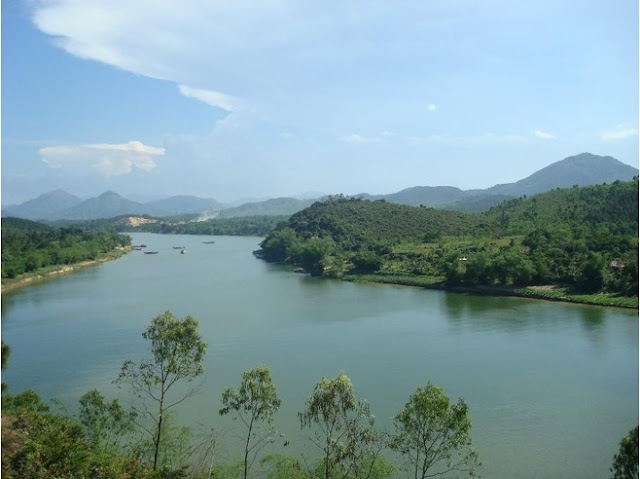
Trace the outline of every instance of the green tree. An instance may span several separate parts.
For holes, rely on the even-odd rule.
[[[239,418],[246,428],[246,433],[244,449],[244,475],[245,479],[258,454],[268,443],[272,441],[275,430],[273,426],[273,416],[282,404],[279,397],[269,369],[265,366],[260,366],[243,372],[240,386],[237,392],[232,388],[226,388],[222,395],[222,407],[219,412],[222,416],[233,412]]]
[[[203,373],[203,361],[207,346],[198,332],[198,321],[188,314],[182,321],[169,310],[162,314],[154,318],[142,335],[150,344],[151,358],[138,364],[128,360],[123,365],[119,376],[115,381],[118,385],[129,384],[142,403],[140,413],[153,421],[155,427],[146,430],[153,438],[153,470],[157,468],[162,441],[163,423],[167,410],[182,402],[193,394],[193,388],[174,397],[167,395],[173,386],[182,381],[190,382]],[[149,399],[156,407],[156,412],[151,411],[145,403]]]
[[[306,401],[306,409],[298,414],[302,428],[317,428],[313,440],[314,444],[322,451],[321,466],[321,476],[327,479],[338,477],[367,478],[374,477],[383,443],[381,435],[374,430],[374,417],[371,413],[367,401],[356,399],[353,383],[343,372],[335,378],[331,379],[324,377],[317,383],[312,394]]]
[[[638,479],[639,475],[638,467],[639,461],[639,456],[638,452],[639,446],[639,429],[636,425],[626,436],[621,439],[618,453],[614,454],[611,470],[614,473],[611,479]]]
[[[401,453],[412,467],[414,478],[424,479],[428,477],[441,476],[453,472],[474,477],[479,466],[478,456],[471,448],[470,430],[471,426],[467,405],[461,398],[454,404],[450,404],[449,397],[438,387],[429,382],[425,387],[418,387],[403,408],[394,418],[395,430],[391,443],[393,449]]]
[[[79,420],[85,426],[88,436],[91,440],[94,448],[99,451],[110,452],[119,451],[123,445],[123,440],[134,431],[136,414],[134,411],[126,411],[119,403],[117,398],[110,402],[106,401],[103,395],[98,390],[94,389],[82,395],[79,401]]]

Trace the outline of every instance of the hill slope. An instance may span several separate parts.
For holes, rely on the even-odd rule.
[[[19,205],[11,205],[2,210],[4,215],[34,220],[44,219],[45,220],[57,217],[65,211],[81,203],[81,199],[65,191],[59,189],[44,194]]]
[[[108,191],[95,198],[88,199],[75,206],[64,211],[61,217],[63,219],[89,219],[108,218],[124,214],[143,214],[145,208],[142,204],[126,199],[112,191]]]
[[[481,215],[397,205],[380,201],[334,199],[316,204],[294,215],[265,238],[257,255],[267,260],[297,265],[314,275],[340,277],[347,275],[375,274],[376,280],[402,284],[477,287],[502,287],[561,284],[579,292],[605,292],[611,295],[623,295],[636,298],[632,303],[637,305],[638,275],[638,181],[557,190],[527,198],[512,199]]]

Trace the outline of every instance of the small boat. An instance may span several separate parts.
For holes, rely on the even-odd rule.
[[[184,249],[187,247],[183,246],[173,246],[173,249]]]
[[[181,254],[185,254],[186,253],[186,249],[181,249],[180,252]]]
[[[144,254],[158,254],[158,251],[145,251]]]
[[[202,243],[207,244],[213,244],[216,242],[214,241],[205,241]]]

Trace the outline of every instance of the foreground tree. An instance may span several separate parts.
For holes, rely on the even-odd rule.
[[[331,379],[324,377],[317,383],[312,394],[306,401],[306,409],[298,414],[302,428],[317,427],[313,441],[322,452],[321,475],[326,479],[337,477],[348,477],[356,479],[376,477],[385,477],[378,474],[379,456],[383,446],[383,436],[374,429],[374,417],[371,413],[367,401],[356,399],[353,383],[343,372],[335,378]]]
[[[135,427],[135,419],[136,415],[134,411],[126,411],[119,403],[116,398],[109,403],[97,389],[93,389],[83,395],[79,401],[79,410],[78,417],[81,423],[85,426],[87,435],[91,441],[93,448],[97,451],[108,453],[120,452],[125,445],[125,440],[130,439]]]
[[[222,416],[233,412],[238,417],[246,428],[246,434],[244,450],[244,475],[245,479],[258,454],[272,439],[275,432],[273,425],[273,416],[282,404],[277,394],[276,388],[272,380],[270,370],[265,366],[259,366],[253,369],[243,372],[240,386],[237,392],[232,388],[228,388],[223,392],[222,399],[223,408],[219,411]]]
[[[639,463],[639,456],[638,452],[639,444],[639,429],[637,425],[621,440],[618,453],[614,455],[611,469],[613,479],[638,479],[639,475],[638,465]]]
[[[138,364],[127,360],[123,365],[119,376],[115,382],[120,385],[129,384],[142,403],[139,413],[153,421],[154,427],[146,430],[153,437],[153,470],[157,468],[163,433],[166,429],[163,424],[167,410],[179,404],[194,393],[193,388],[170,398],[168,394],[174,385],[181,381],[191,382],[203,373],[203,361],[207,346],[199,334],[197,320],[188,314],[182,321],[169,310],[153,319],[141,336],[150,343],[151,358]],[[155,412],[149,409],[147,400],[156,406]]]
[[[463,474],[474,477],[479,466],[478,456],[471,448],[470,430],[471,424],[468,414],[468,405],[461,399],[451,405],[448,396],[439,388],[429,382],[426,387],[418,387],[401,411],[394,417],[395,431],[391,444],[393,449],[401,453],[412,467],[414,478],[424,479],[428,477],[445,476],[450,473]]]

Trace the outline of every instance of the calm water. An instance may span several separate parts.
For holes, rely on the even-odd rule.
[[[260,240],[253,238],[216,237],[213,245],[202,243],[210,237],[136,234],[133,243],[146,243],[157,255],[133,252],[119,260],[2,295],[2,337],[13,348],[8,370],[1,377],[15,393],[31,387],[47,398],[55,397],[71,405],[87,390],[96,387],[109,397],[121,393],[111,385],[125,359],[137,360],[145,355],[142,331],[154,316],[168,309],[181,316],[190,314],[199,319],[202,333],[209,345],[205,380],[201,393],[185,402],[178,416],[187,425],[221,428],[233,444],[233,430],[217,417],[222,389],[239,383],[241,371],[261,363],[270,367],[284,403],[276,424],[296,444],[304,444],[295,416],[321,375],[334,376],[343,369],[354,382],[358,396],[368,398],[380,424],[387,425],[416,387],[430,380],[445,389],[451,398],[464,397],[470,406],[474,443],[484,464],[484,478],[605,478],[619,439],[638,423],[638,312],[508,298],[489,298],[389,286],[360,285],[313,279],[255,259],[251,254]],[[180,255],[173,245],[187,246],[187,254]]]

